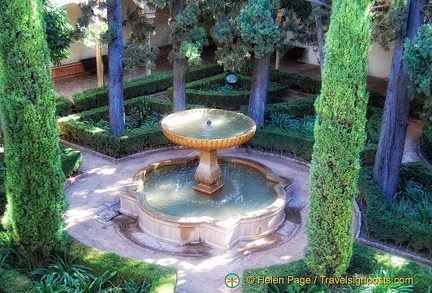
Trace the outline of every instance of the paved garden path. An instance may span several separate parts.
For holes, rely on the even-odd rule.
[[[119,190],[131,181],[133,174],[147,164],[170,157],[186,156],[197,154],[195,150],[181,149],[155,152],[139,156],[129,160],[116,163],[83,151],[84,160],[78,175],[68,180],[65,190],[69,206],[65,219],[68,233],[80,241],[90,246],[126,257],[152,263],[176,267],[178,272],[177,292],[241,292],[241,286],[235,289],[229,289],[224,283],[224,277],[229,273],[233,272],[241,276],[244,269],[260,267],[284,263],[302,258],[307,239],[303,231],[304,221],[299,225],[292,224],[284,229],[291,230],[290,237],[263,251],[249,251],[222,253],[218,253],[205,257],[190,257],[176,256],[159,252],[136,245],[119,232],[118,225],[110,221],[106,221],[106,215],[109,211],[118,201]],[[272,168],[276,174],[294,178],[294,184],[290,190],[293,200],[291,205],[302,208],[301,215],[305,217],[308,193],[309,173],[309,167],[287,158],[277,158],[236,149],[220,150],[221,155],[234,155],[246,158],[251,158]]]

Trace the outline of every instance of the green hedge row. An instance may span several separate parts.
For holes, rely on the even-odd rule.
[[[266,126],[262,127],[258,127],[256,134],[245,144],[255,148],[262,148],[273,151],[281,151],[307,161],[311,161],[314,141],[313,137],[290,131]],[[379,141],[379,131],[381,126],[382,110],[378,108],[369,106],[367,115],[368,119],[366,127],[367,137],[368,143],[361,155],[361,162],[362,166],[370,166],[374,164],[377,147],[376,143]],[[314,115],[314,110],[313,105],[316,97],[312,96],[304,99],[287,102],[286,103],[272,104],[268,105],[266,109],[266,117],[268,118],[270,114],[276,112],[283,113],[297,117],[302,117],[306,115]],[[246,108],[242,106],[241,111],[245,112]]]
[[[55,99],[56,111],[56,115],[60,117],[66,116],[72,113],[72,111],[73,103],[68,99],[62,96],[56,94]]]
[[[76,261],[77,264],[83,265],[92,269],[92,273],[97,276],[101,275],[106,271],[117,271],[116,275],[110,280],[116,285],[122,284],[123,280],[132,279],[136,281],[141,281],[144,279],[150,280],[152,285],[150,291],[154,293],[161,292],[174,292],[175,290],[177,276],[175,268],[157,265],[134,260],[122,257],[116,254],[98,250],[85,245],[77,241],[74,241],[71,246],[70,255],[73,256],[79,255]]]
[[[353,244],[353,253],[350,264],[347,270],[347,276],[359,277],[359,275],[364,276],[379,277],[373,273],[383,267],[388,272],[393,271],[394,277],[405,278],[403,277],[414,278],[415,283],[413,292],[418,293],[423,293],[428,292],[429,287],[432,282],[432,269],[423,266],[413,262],[396,263],[389,262],[390,255],[357,243]],[[275,285],[270,289],[272,285],[252,283],[245,282],[247,276],[252,276],[256,281],[258,277],[281,277],[285,279],[289,276],[300,278],[311,278],[313,281],[315,276],[309,270],[304,260],[298,260],[287,264],[277,265],[261,268],[250,269],[243,271],[243,293],[289,292],[334,292],[332,291],[321,291],[317,288],[314,290],[306,286],[291,286],[289,289],[287,282],[279,285]],[[337,285],[327,290],[335,290],[342,289]],[[317,278],[317,284],[321,278]]]
[[[417,251],[426,250],[432,252],[432,229],[431,225],[417,221],[412,218],[403,217],[393,212],[387,208],[387,203],[384,194],[373,177],[373,172],[372,168],[362,168],[360,174],[358,184],[360,193],[359,198],[366,205],[365,220],[368,233],[369,233],[379,240],[384,241],[390,241],[398,245],[403,245],[412,248]],[[420,162],[415,162],[402,165],[401,176],[407,179],[413,178],[421,182],[430,180],[432,175],[432,169]]]
[[[173,75],[171,70],[166,72],[153,74],[149,76],[130,81],[124,83],[124,100],[131,99],[140,96],[151,94],[159,91],[163,91],[172,86]],[[84,111],[108,105],[108,88],[94,88],[73,95],[74,106],[77,112]],[[223,70],[218,64],[213,63],[211,64],[205,64],[195,67],[190,68],[186,74],[186,78],[188,82],[200,79],[221,73]]]
[[[159,146],[164,146],[172,144],[164,135],[159,124],[145,129],[136,130],[119,137],[116,137],[100,128],[85,123],[84,120],[90,119],[97,121],[104,119],[108,116],[108,106],[104,106],[60,119],[59,122],[60,134],[63,139],[88,147],[97,151],[116,158],[143,150]],[[172,112],[173,107],[171,102],[161,100],[149,97],[138,97],[125,101],[125,110],[129,107],[133,107],[135,103],[140,103],[144,101],[155,111],[161,114],[168,114]]]
[[[34,286],[31,280],[25,276],[16,271],[8,270],[0,268],[0,292],[9,293],[33,293],[39,292]]]
[[[225,74],[221,74],[191,82],[186,84],[186,99],[188,104],[200,104],[207,107],[218,108],[238,109],[243,105],[247,105],[249,102],[250,94],[249,90],[227,92],[223,91],[209,90],[203,90],[199,89],[206,83],[210,85],[217,85],[221,86],[225,85]],[[288,93],[288,87],[275,82],[270,82],[268,89],[268,97],[267,99],[270,104],[278,101]],[[252,80],[250,77],[238,74],[239,80],[239,84],[235,84],[238,86],[251,86]],[[173,93],[173,87],[168,88],[168,95],[172,101]]]
[[[313,137],[290,131],[271,127],[258,127],[256,133],[249,141],[245,143],[246,146],[250,146],[254,148],[262,148],[271,151],[281,152],[306,161],[311,161],[314,141]],[[361,155],[361,166],[373,166],[377,149],[377,144],[367,144]]]
[[[82,162],[82,157],[81,152],[72,148],[62,146],[60,147],[61,153],[61,163],[63,172],[65,175],[65,177],[68,177],[74,173],[78,169]]]
[[[320,94],[321,85],[321,81],[308,77],[290,73],[277,71],[278,70],[271,70],[270,75],[270,81],[279,83],[287,85],[289,89],[295,90],[307,93],[316,94]],[[368,105],[370,106],[377,107],[383,109],[385,104],[385,100],[386,96],[380,93],[374,92],[369,92],[369,98]],[[410,104],[410,117],[419,117],[423,106],[421,102],[415,99],[413,99]],[[253,65],[247,64],[240,69],[240,73],[245,75],[252,76],[253,69]]]
[[[427,159],[432,161],[432,122],[430,121],[429,121],[424,124],[423,128],[422,135],[419,142],[420,144],[420,148],[422,153]]]

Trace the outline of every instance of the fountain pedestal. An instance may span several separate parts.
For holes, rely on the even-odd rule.
[[[217,150],[200,150],[200,162],[195,174],[195,178],[199,183],[191,187],[198,191],[203,192],[207,194],[212,194],[222,188],[225,184],[218,182],[222,177],[221,170],[217,161]]]
[[[254,134],[256,130],[256,124],[252,119],[242,114],[224,110],[216,109],[194,109],[175,113],[169,115],[163,119],[161,124],[163,132],[167,138],[176,143],[187,147],[199,149],[201,154],[199,166],[196,171],[195,178],[199,183],[192,187],[201,192],[208,194],[213,194],[225,185],[219,182],[222,176],[220,168],[217,161],[217,149],[228,148],[242,144],[249,140]]]

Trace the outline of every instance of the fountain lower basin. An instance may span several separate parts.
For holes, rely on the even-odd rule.
[[[178,244],[199,243],[205,243],[217,249],[226,251],[240,241],[253,240],[270,234],[277,230],[283,223],[285,219],[285,206],[287,202],[287,191],[292,183],[291,179],[278,177],[267,167],[257,162],[247,159],[241,159],[233,157],[223,157],[218,159],[221,164],[235,164],[243,166],[261,174],[265,180],[272,183],[273,198],[257,208],[235,211],[231,213],[228,207],[228,216],[220,217],[218,212],[210,213],[204,211],[199,215],[190,216],[186,213],[182,216],[175,212],[171,214],[157,210],[143,192],[146,176],[150,176],[152,172],[167,166],[184,165],[196,161],[198,157],[169,160],[154,163],[142,169],[135,174],[133,184],[126,187],[120,195],[121,207],[120,212],[130,216],[138,218],[139,227],[147,233],[160,240]],[[210,196],[217,199],[218,194]],[[173,201],[173,206],[179,203]],[[247,191],[243,196],[248,197]],[[188,188],[192,192],[198,192]],[[172,196],[172,193],[165,196]],[[195,207],[190,210],[195,211]],[[209,205],[217,209],[217,207]]]

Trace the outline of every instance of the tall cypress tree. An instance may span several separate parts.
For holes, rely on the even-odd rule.
[[[349,263],[352,252],[352,211],[359,169],[359,156],[364,146],[367,98],[366,92],[367,60],[370,33],[369,0],[333,0],[332,13],[325,50],[326,58],[323,69],[321,93],[315,104],[316,120],[314,135],[315,141],[312,160],[310,206],[308,227],[309,231],[309,239],[306,251],[306,262],[314,273],[329,276],[339,276],[344,273]]]
[[[42,7],[42,0],[12,0],[1,1],[0,20],[2,28],[0,32],[0,109],[3,120],[3,127],[5,139],[5,159],[7,167],[6,189],[8,202],[3,222],[9,233],[31,257],[35,264],[54,250],[60,248],[63,235],[63,223],[61,215],[65,207],[63,188],[63,175],[60,163],[60,154],[58,142],[58,132],[55,115],[54,93],[50,75],[50,63],[48,46],[45,38],[43,20],[41,15]]]

